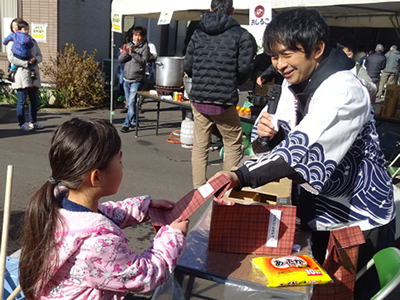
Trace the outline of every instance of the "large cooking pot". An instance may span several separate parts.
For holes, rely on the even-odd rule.
[[[172,87],[181,87],[183,83],[183,57],[158,57],[155,63],[156,65],[156,80],[155,84],[159,86]]]

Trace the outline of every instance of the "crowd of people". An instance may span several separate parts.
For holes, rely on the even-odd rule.
[[[198,188],[207,183],[206,171],[212,123],[216,124],[223,138],[225,155],[223,171],[217,173],[211,179],[223,174],[230,179],[230,187],[238,191],[247,186],[255,188],[284,177],[291,178],[298,188],[297,205],[302,226],[312,231],[311,246],[313,256],[322,265],[325,259],[330,231],[351,226],[359,226],[367,242],[359,246],[358,268],[363,267],[379,250],[394,245],[396,215],[391,180],[376,130],[372,105],[376,91],[380,92],[379,75],[382,70],[389,83],[398,53],[394,45],[384,57],[382,44],[377,45],[376,51],[365,59],[366,72],[362,63],[355,63],[354,58],[357,51],[347,39],[333,45],[329,41],[329,27],[317,10],[301,8],[291,9],[277,14],[264,30],[263,48],[270,61],[267,71],[257,78],[257,84],[263,84],[272,79],[279,80],[281,91],[276,112],[272,116],[266,106],[254,123],[256,134],[252,144],[257,156],[234,171],[230,171],[241,160],[242,130],[236,107],[238,100],[238,87],[248,79],[253,69],[254,50],[250,34],[233,19],[234,9],[232,0],[212,0],[210,10],[203,15],[187,46],[183,68],[192,81],[190,97],[194,120],[194,142],[192,156],[193,187]],[[51,170],[50,177],[29,201],[24,222],[19,271],[22,290],[27,299],[61,298],[66,299],[122,299],[129,292],[147,292],[166,282],[172,273],[185,248],[189,221],[180,218],[160,229],[149,247],[140,255],[131,251],[122,228],[148,220],[150,208],[169,210],[176,205],[171,201],[153,199],[149,196],[133,197],[120,202],[100,202],[100,198],[118,193],[123,174],[121,140],[116,128],[107,121],[75,118],[58,126],[53,135],[48,156]],[[14,78],[13,86],[18,92],[17,116],[22,130],[43,127],[36,120],[37,91],[40,86],[40,74],[37,65],[42,60],[40,50],[34,39],[28,37],[24,21],[16,18],[11,25],[12,35],[6,40],[19,44],[7,53],[12,64],[10,76]],[[134,26],[118,57],[123,67],[122,80],[128,111],[121,130],[124,134],[135,126],[137,93],[146,81],[147,63],[158,56],[148,41],[145,27]],[[375,273],[363,281],[357,281],[354,299],[370,299],[380,287]],[[30,99],[30,122],[25,124],[23,108],[28,94]],[[266,146],[261,140],[267,137],[269,142]]]

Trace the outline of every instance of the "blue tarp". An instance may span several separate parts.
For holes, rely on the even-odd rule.
[[[18,271],[19,258],[10,257],[6,257],[6,265],[5,276],[4,285],[3,300],[7,299],[10,295],[16,288],[19,284]],[[22,299],[26,299],[21,291],[14,299],[18,300]]]

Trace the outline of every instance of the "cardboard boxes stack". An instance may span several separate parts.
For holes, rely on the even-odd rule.
[[[382,117],[395,117],[400,118],[400,86],[398,85],[387,85],[386,90],[385,98],[381,114]]]

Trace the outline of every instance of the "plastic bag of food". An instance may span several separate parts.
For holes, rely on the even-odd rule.
[[[258,257],[252,259],[253,268],[259,268],[267,280],[267,286],[270,287],[291,286],[296,285],[324,284],[333,280],[330,277],[319,265],[314,259],[306,255],[299,256],[268,257]]]

